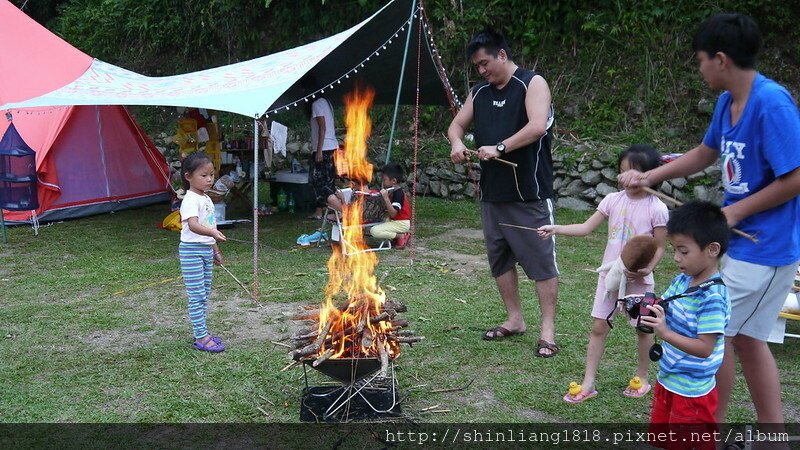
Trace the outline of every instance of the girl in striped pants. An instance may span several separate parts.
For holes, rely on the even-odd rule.
[[[192,154],[185,158],[182,164],[181,172],[186,192],[180,210],[182,225],[179,252],[180,263],[188,298],[188,315],[192,325],[195,340],[193,344],[194,349],[215,353],[224,351],[225,347],[221,339],[210,334],[206,327],[208,300],[210,296],[214,263],[221,264],[223,260],[217,241],[226,241],[225,236],[217,229],[213,201],[204,193],[213,186],[215,170],[210,157],[200,152]]]

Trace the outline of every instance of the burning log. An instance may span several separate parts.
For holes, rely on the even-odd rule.
[[[399,336],[387,335],[388,339],[393,340],[399,343],[409,343],[407,344],[417,343],[423,340],[425,336],[409,336],[407,337],[403,336]]]
[[[363,314],[356,329],[356,333],[362,333],[364,330],[368,316],[367,314]]]
[[[378,338],[377,342],[380,358],[381,363],[380,376],[385,379],[388,375],[388,365],[389,359],[385,344],[383,339]]]
[[[312,363],[313,367],[316,367],[320,364],[328,359],[334,354],[334,350],[332,349],[328,349]]]
[[[291,354],[296,360],[299,357],[312,355],[320,351],[325,338],[328,334],[333,324],[333,320],[331,318],[326,324],[322,331],[318,336],[316,340],[311,344],[298,350],[294,350]]]
[[[397,328],[404,328],[408,326],[408,321],[403,319],[395,319],[397,320],[392,320],[391,323],[392,327]]]
[[[373,342],[373,336],[371,331],[367,328],[362,334],[361,343],[362,348],[368,348],[372,346]]]
[[[389,313],[387,312],[382,312],[382,313],[374,317],[370,318],[370,323],[372,324],[376,324],[382,321],[389,320],[391,317]]]
[[[318,320],[320,313],[320,308],[309,305],[301,306],[301,311],[294,313],[286,313],[291,319],[296,321],[303,320]],[[407,308],[403,303],[389,301],[384,303],[380,311],[388,313],[390,317],[394,317],[398,312],[407,312]],[[349,310],[357,310],[363,307],[369,300],[363,295],[352,302],[345,302],[338,305],[337,309],[341,312]]]

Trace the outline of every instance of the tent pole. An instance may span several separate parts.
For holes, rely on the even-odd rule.
[[[254,302],[258,302],[258,240],[259,236],[258,229],[259,222],[258,209],[259,151],[258,116],[254,116],[254,146],[253,191],[253,280],[252,293]]]
[[[406,63],[410,44],[411,33],[413,25],[413,17],[417,4],[417,0],[412,0],[412,4],[408,22],[408,29],[399,79],[393,116],[390,132],[390,134],[385,163],[387,165],[390,161],[394,135],[395,131],[401,93],[402,89]]]
[[[7,238],[6,229],[4,223],[3,209],[1,207],[0,210],[0,227],[2,227],[3,241],[4,244],[8,242]]]

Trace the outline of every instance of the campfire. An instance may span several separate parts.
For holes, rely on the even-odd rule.
[[[365,197],[358,195],[353,202],[345,206],[342,216],[344,240],[353,244],[360,250],[347,255],[335,250],[328,261],[329,278],[325,291],[325,301],[319,306],[310,306],[293,316],[292,320],[311,321],[310,325],[297,331],[292,338],[295,349],[289,353],[296,360],[310,363],[320,371],[345,382],[352,382],[380,368],[382,377],[386,377],[389,363],[400,354],[400,344],[419,342],[422,338],[405,329],[409,323],[397,316],[407,309],[402,303],[387,300],[385,292],[378,285],[374,272],[378,259],[365,243],[362,215]],[[361,191],[368,191],[367,186],[373,175],[373,165],[367,161],[367,139],[371,131],[371,122],[368,112],[374,98],[374,90],[357,88],[345,97],[345,119],[347,130],[344,153],[336,163],[338,168],[344,168],[349,178],[358,185]]]

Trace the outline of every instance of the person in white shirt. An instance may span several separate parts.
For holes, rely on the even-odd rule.
[[[335,183],[336,173],[333,156],[339,145],[335,135],[335,126],[333,108],[329,100],[317,93],[319,86],[313,76],[307,75],[300,81],[307,94],[315,95],[308,108],[311,132],[310,141],[312,155],[310,167],[309,180],[315,194],[316,208],[314,214],[307,218],[320,221],[328,196],[335,192]]]

